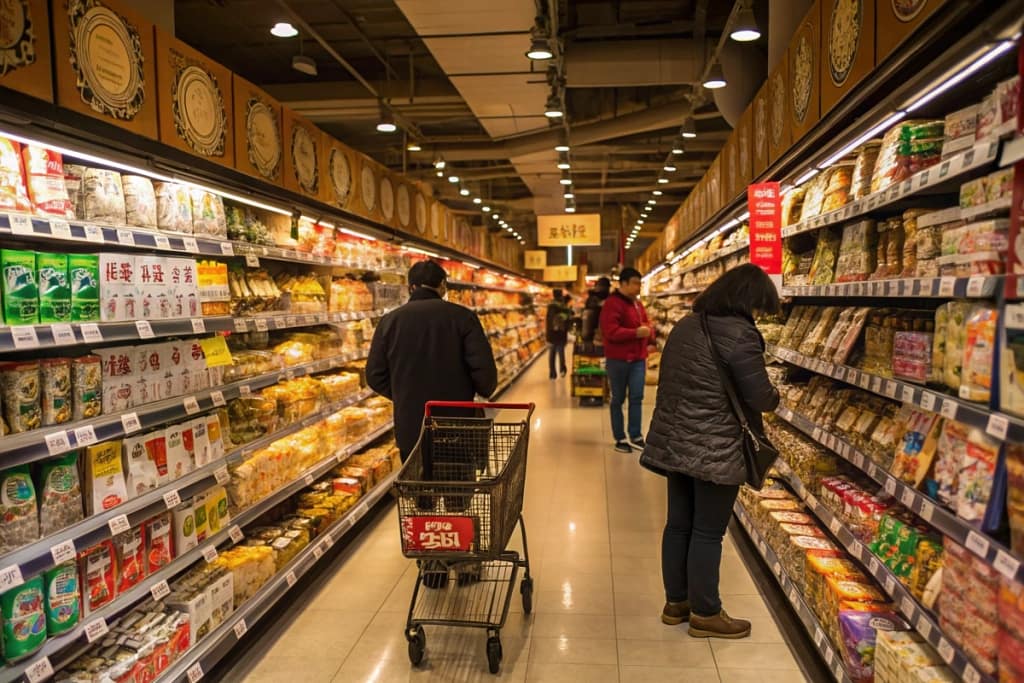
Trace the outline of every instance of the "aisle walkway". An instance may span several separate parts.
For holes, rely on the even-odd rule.
[[[606,409],[574,409],[567,381],[549,382],[543,358],[502,399],[510,401],[535,401],[538,405],[531,439],[525,512],[536,585],[533,616],[524,617],[517,594],[502,639],[505,659],[500,677],[487,673],[484,631],[427,627],[427,655],[422,669],[411,669],[403,630],[417,568],[400,554],[394,510],[388,512],[351,547],[341,569],[244,678],[247,683],[276,683],[290,679],[306,683],[424,681],[632,681],[795,683],[804,679],[731,543],[727,541],[722,573],[723,602],[730,613],[753,620],[753,637],[740,641],[690,639],[684,627],[666,627],[658,620],[663,603],[659,556],[665,506],[663,480],[640,469],[636,458],[613,451]]]

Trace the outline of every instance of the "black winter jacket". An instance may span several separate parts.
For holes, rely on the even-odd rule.
[[[742,453],[741,427],[731,409],[698,315],[691,314],[677,323],[668,337],[662,356],[656,404],[644,451],[640,460],[643,466],[661,474],[677,472],[718,484],[738,485],[746,481],[746,468]],[[752,428],[763,429],[762,413],[774,410],[779,402],[779,395],[767,375],[763,359],[764,342],[752,319],[739,316],[708,316],[708,325],[715,347],[733,382]]]
[[[445,301],[434,291],[421,288],[413,292],[408,303],[383,317],[375,332],[366,366],[367,382],[373,390],[393,401],[396,443],[405,459],[416,445],[422,427],[425,403],[432,400],[447,401],[472,401],[476,395],[489,396],[496,390],[497,369],[490,345],[477,315],[470,309]],[[473,416],[475,411],[449,411],[438,414]]]

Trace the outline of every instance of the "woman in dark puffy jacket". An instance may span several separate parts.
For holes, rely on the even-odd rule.
[[[656,405],[640,464],[668,478],[668,511],[662,546],[662,569],[667,601],[661,620],[674,626],[688,620],[691,637],[743,638],[750,634],[750,622],[732,618],[722,608],[718,585],[723,539],[739,488],[747,479],[740,424],[733,412],[708,344],[712,343],[746,410],[751,429],[763,429],[762,413],[774,410],[780,399],[765,370],[763,339],[754,322],[755,313],[777,313],[780,303],[774,283],[759,267],[747,264],[725,273],[694,302],[693,313],[676,323],[663,349]],[[702,330],[701,317],[706,316],[711,342]]]

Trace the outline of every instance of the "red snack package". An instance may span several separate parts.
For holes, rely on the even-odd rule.
[[[22,167],[21,146],[16,142],[0,137],[0,210],[10,210],[28,212],[32,210],[25,187],[24,175]]]
[[[104,540],[96,545],[86,549],[79,554],[79,569],[83,588],[82,593],[82,613],[84,618],[113,601],[117,595],[115,579],[117,565],[114,543],[110,540]]]
[[[173,541],[171,513],[169,512],[153,518],[144,523],[146,543],[146,568],[147,574],[151,574],[172,561],[173,557]]]
[[[147,577],[146,551],[144,527],[140,526],[120,534],[113,539],[117,553],[118,562],[117,583],[117,591],[120,595],[138,584]]]
[[[52,215],[73,219],[75,215],[66,189],[62,157],[60,153],[31,145],[25,145],[22,149],[26,182],[33,209],[37,213]]]

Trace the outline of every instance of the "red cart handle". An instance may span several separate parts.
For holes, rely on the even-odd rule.
[[[425,416],[430,417],[432,409],[441,408],[487,409],[512,410],[521,410],[528,411],[531,415],[535,408],[535,403],[484,403],[468,401],[430,401],[425,404]]]

